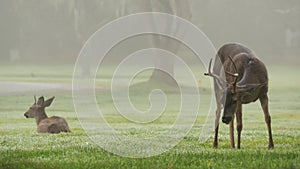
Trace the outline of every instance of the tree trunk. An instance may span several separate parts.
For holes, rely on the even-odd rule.
[[[150,81],[154,81],[171,85],[176,85],[176,83],[174,79],[174,58],[167,58],[161,57],[157,55],[156,58],[157,58],[155,62],[155,68],[149,80]],[[189,3],[188,1],[160,1],[160,3],[152,3],[152,11],[157,11],[164,12],[182,17],[189,20],[191,17],[191,12],[190,8]],[[180,42],[178,42],[173,39],[166,37],[159,37],[155,36],[152,38],[152,42],[155,47],[167,50],[175,54],[177,54],[178,51],[180,47]],[[177,30],[174,32],[170,32],[171,34],[175,34],[175,35],[179,32],[175,32],[181,28],[172,29],[173,24],[171,24],[165,29],[170,30]],[[160,25],[155,25],[151,25],[155,28]],[[161,70],[165,70],[167,72],[165,72]],[[174,19],[174,23],[176,24]],[[174,25],[177,26],[179,25]]]
[[[164,83],[170,85],[176,85],[176,83],[173,77],[174,77],[174,63],[175,59],[173,58],[168,57],[168,58],[163,56],[159,56],[159,54],[156,54],[155,67],[155,68],[149,80],[151,81]],[[167,50],[175,54],[177,53],[178,49],[180,44],[178,42],[174,42],[174,39],[166,38],[167,37],[162,38],[160,37],[153,37],[152,39],[154,42],[155,47]]]

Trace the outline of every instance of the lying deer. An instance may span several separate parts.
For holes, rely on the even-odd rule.
[[[236,116],[237,126],[238,142],[237,147],[240,148],[241,131],[243,126],[242,121],[242,104],[247,104],[255,101],[259,99],[265,116],[265,121],[267,125],[269,137],[269,144],[268,146],[271,150],[274,146],[272,137],[271,122],[271,118],[268,107],[268,74],[265,66],[255,55],[251,50],[246,47],[239,44],[226,44],[220,48],[215,59],[213,69],[211,70],[212,59],[210,60],[209,69],[205,75],[210,76],[214,78],[214,86],[217,105],[215,124],[215,130],[214,147],[218,147],[218,137],[219,121],[222,108],[223,112],[222,122],[226,124],[230,124],[230,138],[231,148],[235,147],[233,130],[234,126],[234,116]]]
[[[54,96],[51,98],[45,101],[43,96],[38,99],[38,102],[36,102],[36,97],[34,97],[35,102],[34,103],[24,115],[27,118],[34,118],[36,119],[37,127],[37,132],[40,133],[54,133],[67,132],[71,132],[69,128],[68,124],[64,118],[56,116],[48,117],[45,112],[45,108],[50,106],[53,101],[55,97]]]

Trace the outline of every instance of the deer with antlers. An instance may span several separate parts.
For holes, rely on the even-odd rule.
[[[34,96],[35,103],[34,101],[34,103],[24,115],[27,118],[34,118],[36,119],[37,127],[37,132],[40,133],[54,133],[67,132],[71,132],[69,128],[68,124],[64,118],[56,116],[48,117],[45,112],[45,108],[50,106],[53,101],[55,97],[54,96],[51,98],[45,101],[43,96],[38,99],[38,101],[36,101],[36,97]]]
[[[274,148],[271,126],[271,119],[268,106],[268,74],[265,66],[255,55],[253,51],[242,45],[238,44],[225,44],[219,49],[214,61],[214,65],[211,71],[212,58],[210,61],[208,71],[209,72],[204,75],[213,77],[214,81],[215,96],[216,98],[217,106],[215,122],[215,135],[213,145],[214,147],[218,147],[218,139],[219,121],[222,108],[223,112],[222,122],[230,125],[230,142],[231,148],[235,148],[234,137],[234,116],[236,116],[238,141],[237,148],[240,149],[241,137],[241,132],[243,127],[242,118],[242,104],[247,104],[255,101],[259,99],[263,110],[268,130],[269,138],[269,149]]]

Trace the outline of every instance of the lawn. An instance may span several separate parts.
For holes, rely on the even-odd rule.
[[[95,144],[82,127],[78,119],[73,104],[71,91],[45,91],[17,93],[0,93],[0,169],[13,168],[51,168],[55,169],[66,168],[189,168],[276,168],[300,168],[300,80],[298,74],[300,68],[293,66],[269,66],[270,86],[269,96],[270,100],[270,110],[272,118],[272,128],[275,147],[272,151],[267,149],[268,145],[267,129],[264,120],[263,113],[258,102],[243,106],[243,125],[241,149],[230,149],[227,125],[221,123],[219,137],[219,149],[212,148],[213,137],[209,137],[206,141],[200,143],[199,138],[210,106],[211,92],[209,80],[202,75],[205,70],[196,68],[192,70],[199,78],[199,91],[201,100],[197,116],[192,128],[175,147],[159,155],[143,158],[134,158],[122,157],[109,152]],[[135,124],[118,113],[114,106],[109,88],[110,78],[113,68],[107,67],[98,73],[96,85],[103,87],[95,92],[99,107],[103,112],[103,119],[113,127],[117,133],[133,138],[151,138],[165,133],[177,118],[180,100],[180,94],[177,88],[165,88],[167,97],[166,110],[160,117],[152,121],[149,125]],[[1,65],[0,70],[0,81],[27,82],[72,83],[72,65],[41,66]],[[54,103],[46,111],[49,116],[58,115],[66,118],[72,131],[71,133],[52,134],[37,134],[36,129],[35,119],[26,119],[23,115],[32,103],[34,94],[47,97],[56,96]],[[131,88],[130,97],[133,104],[139,109],[145,111],[149,107],[148,96],[150,90],[146,83],[145,86],[135,85]],[[151,72],[146,72],[137,76],[136,83],[144,81]],[[99,131],[104,140],[108,140],[109,136],[105,131]],[[98,120],[92,117],[83,120],[91,123]],[[213,130],[207,132],[212,136]],[[183,121],[183,125],[190,125]],[[178,133],[182,129],[178,128]]]

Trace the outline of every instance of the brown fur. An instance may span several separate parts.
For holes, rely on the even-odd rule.
[[[44,102],[44,97],[40,97],[37,103],[35,102],[24,115],[27,118],[34,118],[36,119],[37,127],[37,132],[40,133],[54,133],[67,132],[71,132],[71,131],[66,120],[64,118],[56,116],[48,117],[45,112],[45,107],[46,107],[50,106],[55,97],[53,97],[45,101]]]
[[[268,108],[268,74],[265,66],[255,55],[253,51],[242,45],[233,43],[231,44],[226,44],[220,48],[215,59],[213,71],[205,74],[214,77],[214,82],[215,94],[217,105],[215,124],[215,136],[213,146],[218,147],[218,137],[219,121],[222,108],[223,108],[223,114],[222,121],[230,126],[230,144],[233,149],[235,147],[234,138],[234,113],[236,116],[237,126],[238,142],[237,147],[240,148],[240,140],[242,128],[242,104],[247,104],[255,101],[259,99],[264,113],[269,135],[269,148],[274,148],[271,126],[271,119]]]

